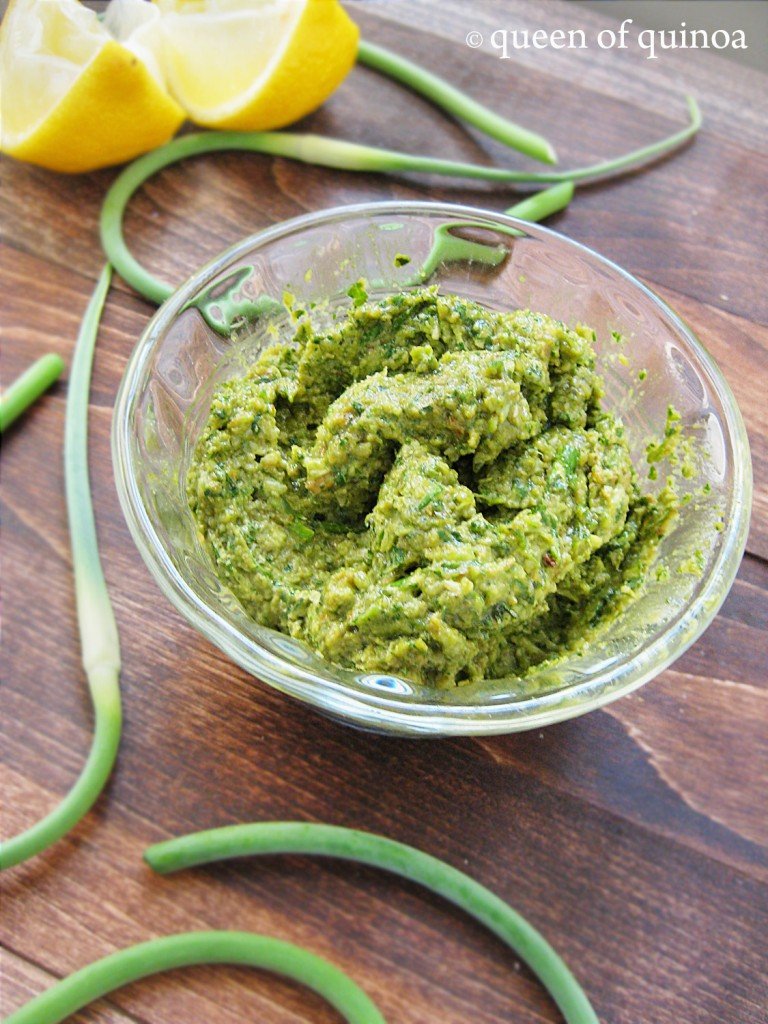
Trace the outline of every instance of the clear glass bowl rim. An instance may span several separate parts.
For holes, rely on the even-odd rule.
[[[259,679],[338,718],[366,728],[406,735],[489,735],[537,728],[588,712],[628,694],[656,676],[694,643],[715,617],[736,576],[747,539],[752,499],[752,474],[747,433],[733,393],[714,360],[679,316],[657,295],[623,268],[586,246],[548,228],[479,207],[428,201],[386,201],[352,204],[304,214],[255,232],[214,257],[182,284],[154,314],[129,358],[115,402],[112,426],[112,452],[116,486],[121,507],[138,550],[164,595],[195,628],[240,666]],[[588,674],[583,681],[554,692],[489,703],[447,705],[405,700],[397,695],[354,688],[341,681],[332,682],[257,645],[202,601],[178,572],[163,547],[142,501],[133,469],[131,446],[131,413],[138,396],[138,384],[154,346],[189,299],[218,276],[228,264],[269,243],[319,225],[380,214],[403,216],[423,214],[481,221],[488,227],[515,228],[543,242],[550,238],[566,244],[627,280],[662,313],[673,331],[684,338],[722,404],[728,437],[734,454],[733,481],[722,544],[698,598],[682,610],[638,651],[616,659],[605,669]]]

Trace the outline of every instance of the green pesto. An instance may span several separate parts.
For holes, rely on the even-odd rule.
[[[642,493],[620,420],[601,407],[602,383],[595,369],[594,332],[528,311],[498,312],[431,288],[367,302],[361,285],[350,290],[353,302],[344,319],[321,331],[302,315],[292,337],[266,348],[246,375],[224,383],[215,395],[187,477],[189,503],[219,576],[255,620],[306,642],[328,660],[347,668],[392,673],[435,687],[519,674],[573,651],[635,598],[675,513],[676,499],[668,489],[656,498]]]

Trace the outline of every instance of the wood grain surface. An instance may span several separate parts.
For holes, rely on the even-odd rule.
[[[508,61],[465,44],[466,33],[507,26],[604,28],[611,18],[552,0],[351,3],[366,37],[413,57],[524,124],[539,126],[556,142],[564,167],[618,152],[666,132],[684,119],[683,90],[697,94],[706,125],[693,144],[648,172],[584,189],[553,225],[637,273],[676,307],[719,361],[743,409],[752,444],[756,490],[752,531],[738,579],[716,620],[693,648],[649,686],[599,712],[540,732],[490,739],[419,742],[377,738],[340,726],[256,683],[192,630],[159,594],[131,541],[115,495],[109,448],[110,412],[125,362],[152,309],[118,279],[110,295],[97,350],[91,410],[90,466],[104,564],[121,632],[126,726],[117,771],[95,809],[66,840],[2,878],[2,1012],[9,1012],[62,975],[127,944],[176,931],[203,927],[251,929],[296,941],[340,964],[364,986],[393,1024],[558,1021],[558,1013],[531,974],[492,937],[436,898],[372,870],[295,858],[236,863],[160,879],[143,866],[140,853],[149,842],[202,828],[249,820],[292,818],[335,823],[386,833],[462,866],[525,913],[571,962],[603,1021],[612,1024],[765,1024],[768,1019],[768,652],[768,262],[766,209],[768,77],[707,54],[669,54],[652,64],[633,52],[522,51]],[[44,814],[73,782],[88,748],[92,720],[78,652],[61,467],[65,380],[5,436],[2,453],[3,659],[6,680],[2,691],[3,835],[14,834]],[[309,210],[366,199],[448,197],[502,210],[516,198],[508,190],[428,179],[340,173],[257,156],[231,154],[190,160],[155,177],[132,202],[127,232],[138,256],[169,281],[179,281],[223,247],[262,226]],[[70,356],[79,321],[101,264],[96,217],[113,170],[70,179],[4,160],[1,175],[3,379],[7,381],[47,350]],[[336,1022],[334,1013],[308,992],[253,971],[200,968],[133,985],[76,1019],[104,1024]],[[370,71],[359,68],[305,128],[382,145],[463,159],[510,161],[508,154]]]

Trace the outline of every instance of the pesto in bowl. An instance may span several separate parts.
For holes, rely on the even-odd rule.
[[[348,724],[404,736],[486,735],[541,727],[591,710],[638,688],[678,657],[710,623],[735,577],[748,530],[751,493],[749,449],[742,419],[723,375],[685,324],[640,282],[605,258],[546,228],[469,206],[397,200],[316,212],[261,230],[202,267],[160,307],[131,355],[112,419],[116,487],[132,536],[161,590],[195,629],[261,682]],[[228,501],[234,518],[259,510],[251,526],[216,542],[223,557],[251,559],[266,572],[255,604],[235,595],[200,524],[210,510],[189,507],[199,443],[212,445],[202,462],[233,461],[220,494],[223,531]],[[551,433],[535,418],[542,405],[534,374],[545,363],[538,342],[552,330],[552,343],[584,377],[582,398],[547,354],[547,372],[563,384],[544,406]],[[461,359],[489,360],[483,371],[455,388],[456,418],[428,414],[430,384],[461,371]],[[610,515],[622,515],[624,494],[590,496],[591,463],[596,452],[630,500],[619,534],[584,558],[589,547],[611,534]],[[289,390],[305,349],[314,410],[269,393],[273,380]],[[675,475],[676,500],[665,494],[672,444],[692,445],[691,474]],[[334,335],[348,320],[358,345],[356,373]],[[218,401],[241,409],[206,443]],[[507,433],[512,405],[536,433],[515,441]],[[506,329],[530,346],[527,367],[500,339]],[[400,383],[411,396],[410,413],[401,397],[389,416],[385,388]],[[284,570],[296,553],[305,578],[287,579]],[[383,652],[400,671],[368,670]],[[473,438],[469,410],[476,407],[484,438]],[[478,340],[467,348],[466,330],[457,294]],[[408,319],[414,336],[401,345],[392,340]],[[269,404],[274,404],[274,437],[255,437],[270,421]],[[561,518],[558,530],[536,511],[545,506]],[[567,417],[581,405],[588,416],[583,428]],[[626,485],[625,443],[637,478]],[[186,634],[190,657],[202,656],[200,642]],[[264,354],[278,345],[292,350],[280,360]],[[370,302],[349,281],[367,279]],[[364,323],[381,342],[365,348]],[[441,298],[424,300],[424,288],[435,285]],[[516,520],[529,526],[515,536],[508,526]],[[397,459],[410,482],[397,484]],[[256,486],[239,491],[256,469]],[[653,537],[651,507],[662,537]],[[278,431],[293,439],[280,450]],[[423,412],[425,428],[409,430]],[[642,517],[646,532],[631,539]],[[680,418],[665,423],[671,405]],[[542,310],[548,317],[510,311]]]
[[[674,489],[643,493],[620,418],[602,406],[603,382],[596,369],[593,331],[526,310],[501,312],[431,287],[358,304],[334,323],[319,326],[312,312],[297,313],[293,331],[261,351],[252,368],[217,388],[186,479],[189,503],[220,579],[256,621],[303,641],[333,664],[366,672],[388,673],[436,688],[517,674],[576,651],[594,631],[607,625],[637,595],[678,507]]]

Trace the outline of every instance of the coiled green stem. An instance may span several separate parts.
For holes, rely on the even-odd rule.
[[[11,867],[41,852],[71,829],[88,811],[102,790],[114,764],[121,733],[121,708],[119,686],[120,656],[117,629],[99,557],[89,481],[87,454],[87,417],[93,356],[100,317],[111,280],[111,269],[107,264],[102,272],[89,304],[79,332],[72,362],[67,400],[64,450],[65,484],[83,666],[87,675],[95,718],[94,734],[90,754],[76,783],[55,809],[26,831],[0,845],[0,868]]]
[[[10,425],[59,378],[64,368],[64,362],[58,354],[49,353],[37,360],[22,374],[5,389],[0,400],[0,433]]]
[[[573,198],[575,188],[573,181],[567,181],[535,193],[510,207],[505,211],[508,215],[532,222],[538,222],[566,208]]]
[[[474,100],[442,78],[383,47],[361,40],[358,51],[358,61],[376,70],[422,94],[444,110],[474,126],[487,135],[518,151],[544,163],[553,164],[557,162],[555,150],[549,142],[540,135],[504,118]]]
[[[685,128],[664,139],[616,158],[569,171],[557,172],[526,172],[413,155],[319,136],[285,132],[204,132],[181,137],[136,160],[119,175],[108,192],[101,213],[101,242],[111,263],[126,281],[147,299],[159,304],[169,297],[174,288],[149,274],[133,256],[125,243],[122,223],[126,206],[136,189],[156,172],[185,158],[216,151],[242,150],[280,156],[322,166],[354,171],[415,172],[480,179],[508,183],[574,183],[624,171],[640,162],[657,158],[692,137],[701,126],[701,116],[694,98],[687,97],[690,122]]]
[[[4,1024],[56,1024],[92,1002],[131,982],[173,969],[203,964],[224,964],[249,966],[273,972],[303,984],[324,998],[351,1024],[385,1024],[383,1017],[371,1000],[347,975],[327,961],[295,945],[270,937],[235,931],[203,931],[169,936],[130,947],[97,961],[57,983],[5,1019]]]
[[[586,996],[567,966],[539,932],[505,902],[467,875],[445,863],[412,847],[381,836],[340,827],[301,822],[277,822],[239,825],[200,832],[154,845],[145,851],[145,861],[156,871],[164,874],[193,866],[236,857],[284,853],[326,856],[348,860],[380,868],[422,885],[458,906],[487,927],[520,956],[541,980],[561,1010],[568,1024],[597,1024],[597,1018]]]

